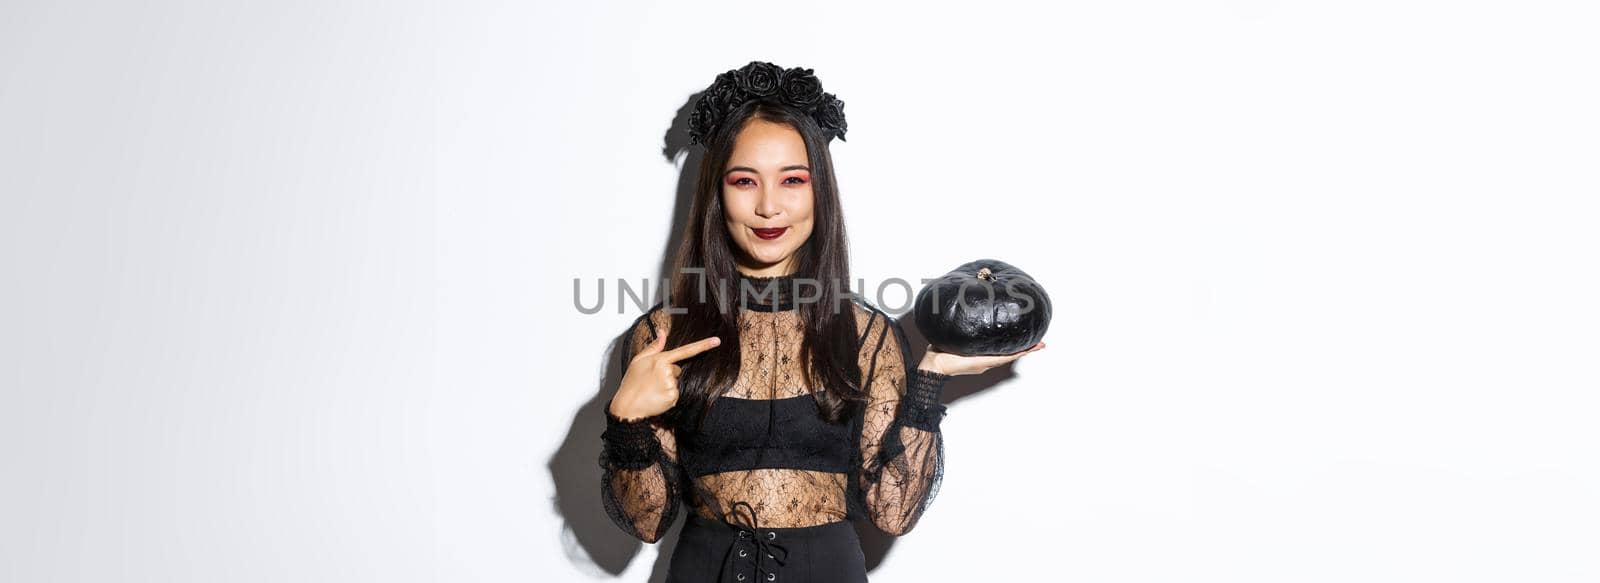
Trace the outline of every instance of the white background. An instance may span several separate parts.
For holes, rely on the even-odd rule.
[[[1600,581],[1599,292],[1600,92],[1596,11],[1589,2],[1277,2],[1266,0],[888,6],[864,2],[673,4],[323,2],[4,2],[0,19],[0,581],[639,581],[662,576],[661,545],[638,545],[605,520],[598,500],[599,400],[614,387],[613,343],[639,309],[616,304],[614,282],[658,276],[685,176],[668,150],[688,99],[720,72],[756,60],[809,67],[848,104],[849,142],[834,144],[857,277],[933,277],[971,258],[1000,257],[1030,272],[1050,289],[1057,310],[1044,351],[1021,360],[1000,383],[950,404],[945,488],[918,528],[874,556],[873,581]],[[573,280],[609,280],[607,310],[587,316],[573,306]]]

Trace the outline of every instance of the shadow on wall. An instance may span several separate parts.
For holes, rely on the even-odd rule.
[[[628,364],[622,361],[628,330],[619,330],[606,352],[604,372],[592,398],[579,408],[560,447],[547,465],[556,487],[555,509],[564,518],[563,550],[570,561],[579,565],[591,563],[600,570],[613,575],[621,574],[646,544],[625,532],[609,519],[601,498],[601,435],[605,428],[604,407],[619,384]],[[678,182],[669,237],[662,249],[656,282],[668,281],[675,253],[691,211],[695,185],[695,173],[701,158],[700,149],[688,147],[688,118],[698,97],[696,92],[678,111],[664,138],[663,156],[669,164],[675,163],[680,152],[688,152]],[[650,579],[652,583],[664,582],[671,553],[677,544],[678,534],[689,510],[686,505],[665,536],[654,545],[660,548]]]
[[[563,551],[575,565],[591,564],[612,576],[622,573],[646,544],[628,534],[610,520],[601,501],[601,434],[605,428],[604,407],[620,382],[627,363],[622,362],[623,342],[628,341],[625,328],[613,339],[604,358],[604,372],[592,398],[577,410],[564,440],[547,465],[556,487],[555,509],[564,518]],[[668,163],[675,163],[679,152],[688,152],[679,177],[669,239],[662,250],[657,282],[668,280],[674,256],[690,214],[701,150],[688,145],[687,121],[699,93],[695,93],[679,110],[665,136],[663,154]],[[946,405],[1013,377],[1010,364],[982,375],[954,377],[948,382],[942,400]],[[854,525],[862,542],[868,570],[875,570],[888,555],[897,538],[882,532],[868,522],[857,520]],[[653,583],[665,582],[669,561],[686,515],[692,512],[686,505],[666,534],[656,545],[660,548],[649,580]],[[926,347],[926,342],[908,313],[898,318],[912,347]],[[907,216],[900,228],[919,227],[919,217]],[[937,520],[938,499],[923,520]],[[912,350],[919,359],[923,350]]]

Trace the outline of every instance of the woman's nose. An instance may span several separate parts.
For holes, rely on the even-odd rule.
[[[777,215],[780,211],[777,204],[776,197],[772,196],[769,192],[763,189],[762,193],[757,202],[755,213],[763,218],[770,218]]]

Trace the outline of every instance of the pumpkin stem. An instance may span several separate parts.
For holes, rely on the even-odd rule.
[[[977,278],[987,281],[993,281],[994,279],[991,269],[987,267],[981,267],[977,273]]]

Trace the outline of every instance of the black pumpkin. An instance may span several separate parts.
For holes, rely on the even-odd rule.
[[[1051,318],[1051,303],[1043,287],[1024,272],[1004,262],[992,259],[980,259],[962,265],[945,275],[929,282],[918,292],[914,307],[915,325],[936,349],[965,356],[1011,354],[1031,347],[1044,336]]]

